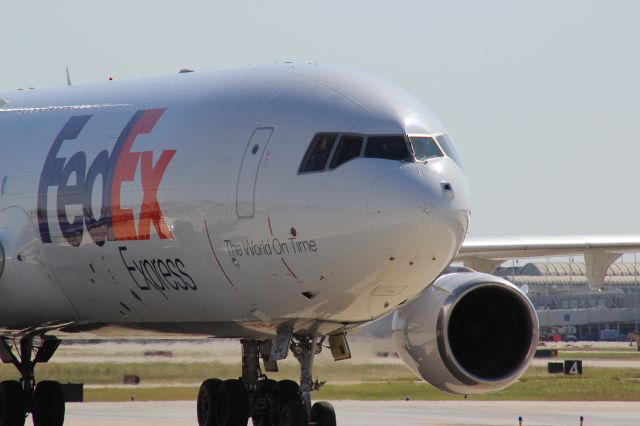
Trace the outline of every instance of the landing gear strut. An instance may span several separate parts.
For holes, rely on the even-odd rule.
[[[64,398],[60,384],[53,381],[43,381],[36,383],[34,369],[37,363],[48,362],[59,346],[60,340],[54,337],[47,336],[39,338],[37,343],[32,335],[19,339],[19,348],[14,351],[14,347],[7,338],[0,339],[0,359],[4,363],[11,363],[19,370],[21,377],[19,381],[9,380],[0,383],[0,426],[23,426],[28,412],[32,414],[34,426],[62,426],[64,422],[65,409]]]
[[[312,375],[313,361],[316,354],[322,349],[316,337],[294,336],[291,343],[291,349],[301,366],[301,379],[300,384],[290,380],[275,381],[267,378],[260,368],[259,361],[261,350],[268,346],[268,342],[253,340],[242,340],[242,378],[223,381],[216,379],[209,379],[203,382],[200,388],[197,405],[198,422],[200,426],[246,426],[250,417],[254,426],[336,426],[335,411],[329,402],[311,403],[311,392],[318,389],[323,384],[313,381]]]
[[[325,384],[317,381],[314,382],[312,374],[315,355],[319,353],[323,349],[317,337],[294,336],[291,348],[301,367],[301,374],[300,389],[302,400],[304,404],[306,412],[310,420],[310,424],[322,426],[336,426],[336,422],[335,411],[329,402],[318,402],[312,405],[311,400],[311,392],[318,389]]]

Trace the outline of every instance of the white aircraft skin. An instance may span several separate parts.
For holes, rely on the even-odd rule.
[[[457,253],[466,232],[469,216],[467,181],[458,164],[447,156],[423,162],[405,162],[359,157],[324,173],[297,173],[302,159],[315,133],[328,132],[374,135],[431,135],[447,132],[431,112],[408,94],[378,79],[348,71],[318,66],[277,66],[220,72],[183,74],[161,79],[20,92],[0,96],[9,102],[0,110],[0,142],[10,154],[0,157],[0,179],[6,176],[4,193],[0,198],[0,227],[6,262],[1,278],[0,325],[6,335],[19,335],[38,329],[89,330],[97,334],[137,335],[157,332],[232,337],[270,335],[285,322],[297,333],[325,334],[367,322],[393,311],[401,303],[416,296],[446,268]],[[99,222],[104,206],[111,207],[113,194],[102,196],[108,173],[86,175],[99,156],[115,158],[114,148],[137,111],[147,111],[148,133],[140,132],[118,161],[124,177],[119,183],[121,209],[110,212],[115,223],[122,216],[120,235],[113,239],[114,230],[98,226],[90,236],[88,221]],[[54,152],[54,141],[73,117],[87,117],[85,125]],[[63,234],[58,215],[71,226],[70,237]],[[140,218],[143,203],[154,211]],[[443,183],[449,183],[453,191],[444,191]],[[43,225],[50,239],[43,241]]]
[[[35,380],[34,365],[51,359],[62,337],[93,335],[118,337],[171,336],[239,337],[243,346],[242,380],[204,380],[198,393],[198,421],[201,426],[246,425],[250,416],[257,426],[336,426],[335,412],[328,402],[311,405],[313,359],[327,336],[335,360],[349,358],[345,332],[395,311],[392,333],[400,356],[416,374],[443,391],[465,394],[491,392],[508,386],[525,371],[538,341],[537,314],[524,293],[507,281],[481,272],[490,272],[507,257],[584,252],[592,288],[599,287],[610,264],[625,251],[640,250],[640,237],[471,240],[463,245],[470,218],[468,183],[445,128],[424,105],[397,87],[370,76],[338,68],[290,64],[210,73],[187,73],[165,78],[0,94],[0,224],[0,360],[17,366],[21,380],[0,382],[0,425],[23,426],[26,413],[31,413],[35,426],[61,426],[65,419],[61,384]],[[271,372],[290,349],[301,364],[300,383],[266,380],[259,365]],[[461,261],[474,270],[448,268],[453,260]],[[349,161],[335,163],[347,152]]]

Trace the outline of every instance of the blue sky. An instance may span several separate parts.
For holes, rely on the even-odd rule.
[[[65,84],[65,67],[70,66],[75,85],[103,81],[112,76],[119,80],[171,74],[186,66],[200,71],[285,61],[308,62],[343,65],[381,76],[401,86],[428,105],[446,125],[463,158],[473,193],[472,233],[478,235],[507,234],[565,234],[640,233],[640,200],[635,189],[640,178],[638,124],[640,115],[640,2],[576,0],[524,2],[502,1],[277,1],[123,1],[95,2],[66,0],[58,1],[3,2],[0,6],[0,92],[25,87],[51,87]]]

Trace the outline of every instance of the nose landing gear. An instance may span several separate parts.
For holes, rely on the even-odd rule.
[[[311,392],[320,388],[323,383],[314,382],[312,376],[313,363],[315,355],[320,352],[321,348],[317,337],[294,336],[291,343],[291,349],[300,364],[301,376],[300,384],[290,380],[275,381],[267,378],[262,372],[259,365],[260,345],[267,343],[255,340],[242,340],[242,375],[241,379],[223,381],[216,379],[209,379],[203,382],[199,390],[197,408],[199,426],[244,426],[248,424],[248,418],[252,419],[254,426],[336,426],[335,410],[329,402],[317,402],[311,406]]]
[[[20,381],[8,380],[0,383],[0,426],[23,426],[28,413],[32,414],[34,426],[62,426],[64,422],[65,410],[64,397],[60,383],[52,381],[41,381],[36,384],[34,372],[35,365],[39,363],[48,362],[59,346],[61,340],[50,336],[43,336],[35,345],[33,336],[29,336],[19,339],[19,349],[14,352],[14,346],[5,338],[0,339],[0,359],[4,363],[12,363],[19,370],[21,377]]]
[[[336,426],[336,421],[335,412],[332,405],[328,402],[324,401],[311,404],[311,392],[320,388],[324,383],[314,381],[312,376],[314,357],[322,350],[322,346],[318,341],[316,337],[295,336],[291,346],[292,351],[299,362],[301,367],[300,393],[305,407],[306,412],[310,420],[310,424],[320,426]]]

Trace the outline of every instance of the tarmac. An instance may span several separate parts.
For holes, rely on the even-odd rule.
[[[390,425],[415,426],[451,426],[474,425],[482,426],[519,425],[519,417],[522,417],[522,426],[561,426],[566,425],[581,426],[580,417],[583,416],[583,426],[625,426],[638,425],[640,421],[640,402],[590,402],[506,401],[494,402],[460,401],[337,401],[333,404],[336,409],[339,426],[386,426]],[[157,425],[192,426],[197,425],[195,402],[172,402],[79,403],[67,404],[66,426],[130,426]]]

